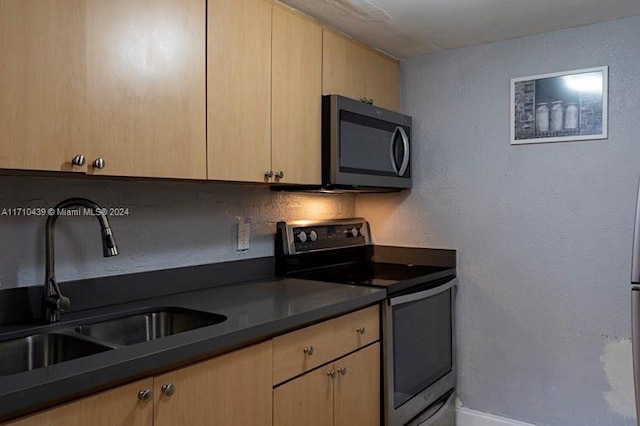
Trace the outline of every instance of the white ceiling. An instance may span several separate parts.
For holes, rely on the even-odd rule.
[[[640,15],[640,0],[280,0],[285,3],[308,14],[337,29],[398,58],[407,58],[454,48],[490,42],[577,26],[629,16]]]

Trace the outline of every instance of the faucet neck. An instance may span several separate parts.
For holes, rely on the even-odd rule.
[[[80,207],[91,209],[91,214],[97,218],[101,227],[103,250],[104,257],[114,256],[118,254],[116,243],[107,218],[102,208],[94,202],[90,200],[82,198],[71,198],[62,201],[55,206],[53,214],[47,217],[45,225],[45,279],[43,297],[43,318],[50,323],[59,321],[61,312],[70,308],[70,300],[62,294],[55,278],[55,225],[60,215],[65,214],[65,210],[75,207]]]

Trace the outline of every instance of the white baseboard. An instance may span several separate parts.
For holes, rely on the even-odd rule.
[[[456,422],[457,426],[536,426],[531,424],[493,415],[463,407],[456,407]]]

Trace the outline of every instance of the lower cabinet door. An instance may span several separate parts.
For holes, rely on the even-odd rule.
[[[381,401],[380,372],[380,344],[376,343],[334,362],[336,377],[334,384],[334,426],[380,426]]]
[[[154,426],[165,426],[187,425],[191,426],[206,425],[242,426],[253,425],[270,426],[272,421],[272,342],[268,341],[214,358],[194,365],[182,368],[154,378]]]
[[[142,396],[144,391],[150,392],[154,381],[150,378],[116,388],[87,397],[10,423],[6,426],[84,426],[88,425],[95,426],[151,426],[153,417],[153,404],[151,400],[144,402]]]
[[[330,364],[307,373],[278,387],[273,390],[273,426],[333,426],[333,383],[335,375],[334,367]]]

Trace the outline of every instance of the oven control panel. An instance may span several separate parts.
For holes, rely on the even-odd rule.
[[[278,243],[282,245],[283,252],[287,255],[312,252],[332,249],[367,245],[371,243],[369,224],[361,218],[353,219],[339,219],[323,221],[302,221],[278,222]]]

